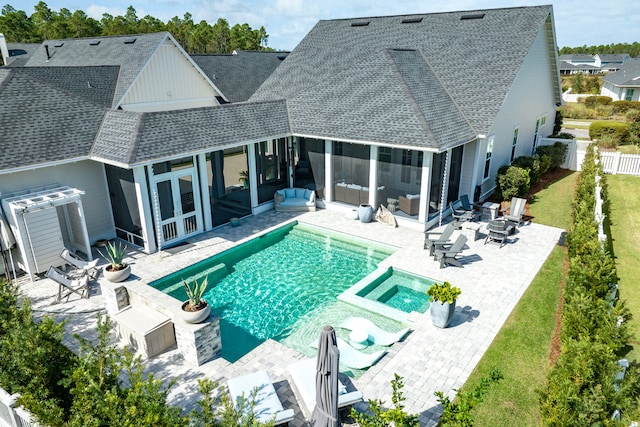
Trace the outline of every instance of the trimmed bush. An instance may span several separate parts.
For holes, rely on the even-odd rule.
[[[525,195],[530,190],[530,178],[528,170],[515,166],[503,166],[498,170],[497,185],[497,197],[501,200],[509,200],[513,197],[517,197]]]
[[[553,170],[557,168],[565,162],[568,151],[568,146],[560,141],[556,141],[553,145],[541,146],[537,147],[536,151],[538,155],[544,156],[544,155],[548,156],[550,160],[550,164],[549,168]],[[553,137],[559,138],[564,134],[560,134]],[[572,137],[569,139],[573,139],[573,135],[567,134]]]
[[[607,96],[590,96],[585,99],[585,104],[588,108],[592,108],[598,105],[610,105],[612,102],[612,98]]]
[[[620,101],[615,101],[611,104],[614,109],[614,113],[619,114],[624,114],[628,111],[633,109],[640,110],[640,101],[636,101],[618,100]]]
[[[591,123],[589,130],[589,135],[591,139],[600,139],[604,135],[610,135],[614,137],[619,144],[624,144],[628,143],[629,137],[629,125],[625,123],[602,121],[596,121]]]

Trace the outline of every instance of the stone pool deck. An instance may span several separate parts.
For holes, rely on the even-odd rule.
[[[417,413],[423,426],[435,426],[441,410],[434,395],[434,391],[443,391],[454,397],[454,389],[462,386],[562,235],[563,230],[527,222],[510,238],[510,242],[501,248],[495,243],[484,244],[484,237],[475,241],[468,241],[462,257],[464,268],[449,267],[441,269],[423,248],[424,235],[422,231],[403,226],[396,228],[376,222],[366,224],[346,218],[349,211],[324,209],[302,214],[269,212],[242,219],[240,227],[225,226],[190,239],[175,254],[162,251],[149,255],[131,251],[129,261],[132,266],[132,276],[129,281],[142,280],[148,282],[227,249],[259,233],[293,219],[398,247],[398,251],[385,260],[383,264],[442,281],[446,280],[463,289],[451,325],[446,329],[439,329],[431,325],[428,312],[424,314],[414,313],[410,316],[412,331],[402,342],[394,344],[380,361],[352,382],[364,395],[365,399],[381,399],[390,404],[391,398],[390,381],[396,373],[404,377],[407,412]],[[221,381],[259,369],[267,370],[285,407],[295,409],[296,417],[290,424],[295,427],[305,423],[288,378],[287,365],[306,356],[273,340],[269,340],[233,364],[220,357],[197,367],[186,362],[176,348],[144,362],[147,371],[162,379],[180,378],[170,392],[170,403],[189,410],[199,398],[197,380],[206,377]],[[80,299],[74,295],[66,302],[54,304],[57,286],[46,278],[33,282],[21,283],[21,289],[32,302],[36,314],[50,313],[60,319],[71,315],[64,341],[71,348],[78,348],[72,333],[90,339],[96,337],[96,312],[104,312],[104,301],[98,283],[92,282],[89,299]]]

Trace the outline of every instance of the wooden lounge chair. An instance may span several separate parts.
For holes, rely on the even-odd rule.
[[[461,253],[463,247],[467,241],[467,237],[461,234],[460,234],[454,242],[448,247],[444,246],[440,247],[436,247],[435,252],[435,259],[440,261],[440,268],[443,268],[448,265],[454,265],[459,267],[463,267],[459,260],[456,259],[457,255]]]
[[[494,241],[499,243],[501,247],[506,243],[509,235],[513,229],[513,225],[509,221],[503,220],[491,220],[487,225],[487,235],[484,244],[490,241]]]
[[[59,287],[58,295],[56,301],[56,302],[60,302],[63,298],[68,296],[72,293],[76,293],[82,298],[88,298],[88,288],[89,276],[86,274],[78,278],[71,277],[64,272],[54,266],[50,266],[46,274],[47,277],[58,283]]]
[[[522,223],[526,205],[527,200],[522,198],[512,197],[511,203],[509,207],[501,211],[504,219],[512,223],[516,226],[518,226]]]
[[[447,224],[442,232],[437,232],[428,230],[424,232],[425,234],[424,249],[429,251],[429,256],[433,256],[436,245],[441,245],[449,242],[452,235],[456,228],[453,224]]]
[[[267,423],[273,420],[275,426],[276,425],[287,423],[294,419],[294,409],[289,409],[285,410],[266,371],[260,370],[253,373],[239,377],[228,379],[227,384],[230,395],[237,408],[242,407],[247,411],[253,398],[256,401],[253,409],[254,414],[260,423]]]
[[[452,217],[453,217],[455,226],[459,229],[462,223],[469,221],[473,221],[475,217],[473,210],[466,210],[462,208],[462,204],[459,199],[455,201],[449,203],[450,208]]]
[[[75,276],[82,276],[86,274],[90,276],[92,279],[96,279],[98,272],[97,264],[99,260],[97,258],[91,261],[86,261],[66,248],[64,248],[60,255],[72,269],[72,274]]]

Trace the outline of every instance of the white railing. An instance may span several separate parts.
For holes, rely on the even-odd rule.
[[[11,395],[0,387],[0,426],[5,427],[37,427],[40,425],[34,421],[34,417],[26,410],[22,406],[16,407],[17,400],[21,396],[18,394]]]
[[[640,155],[624,154],[617,152],[600,152],[600,156],[603,167],[605,173],[615,174],[640,175]]]

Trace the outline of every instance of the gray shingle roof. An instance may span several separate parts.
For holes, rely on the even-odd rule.
[[[614,84],[618,86],[640,86],[640,59],[630,59],[624,63],[619,70],[613,73],[603,76],[603,81]]]
[[[284,100],[270,102],[229,104],[221,106],[172,111],[141,113],[125,111],[109,111],[99,132],[91,156],[95,159],[129,165],[141,164],[156,160],[219,149],[226,145],[260,141],[285,135],[290,132],[286,108]]]
[[[168,36],[167,32],[147,34],[76,39],[48,40],[42,43],[29,60],[25,66],[79,66],[120,65],[120,73],[114,99],[114,104],[120,101],[122,97],[152,55],[159,46]],[[49,48],[49,59],[47,55],[45,45]],[[135,43],[124,43],[134,39]]]
[[[3,154],[0,158],[0,170],[6,171],[39,164],[87,157],[102,120],[106,108],[111,104],[118,74],[118,67],[64,67],[8,68],[0,72],[0,150]]]
[[[14,67],[19,66],[24,66],[33,53],[40,45],[36,43],[7,43],[9,57],[6,65]]]
[[[222,92],[229,101],[233,103],[247,101],[260,85],[267,79],[286,56],[289,52],[239,51],[235,54],[223,55],[191,55],[192,58],[211,80]]]
[[[426,117],[439,117],[440,100],[431,107],[423,100],[420,112],[395,104],[398,79],[385,72],[381,52],[385,49],[409,49],[421,53],[425,59],[424,64],[413,63],[414,72],[430,69],[431,83],[439,81],[438,95],[447,94],[458,108],[454,115],[449,109],[446,114],[468,123],[463,134],[471,128],[479,134],[488,132],[528,52],[552,11],[551,5],[463,12],[439,13],[409,16],[415,23],[401,23],[406,16],[396,16],[320,21],[249,100],[287,99],[292,107],[292,132],[302,134],[306,131],[328,129],[320,136],[338,138],[348,134],[351,140],[389,141],[390,129],[397,130],[396,141],[415,144],[416,125]],[[447,140],[437,142],[442,148],[461,135],[445,132],[440,135]],[[481,19],[461,19],[462,15],[485,14]],[[326,105],[315,105],[316,101],[327,102],[332,112],[322,113]],[[351,26],[355,21],[369,21],[367,26]],[[393,114],[385,114],[382,110],[394,107]],[[387,61],[386,67],[394,67],[394,61]],[[401,80],[412,81],[406,73]],[[399,119],[408,124],[405,131]],[[342,112],[349,116],[343,119],[338,114]],[[417,86],[412,96],[417,100]],[[352,90],[353,85],[359,86],[360,90]],[[339,127],[333,120],[341,121]],[[369,67],[377,67],[374,73]]]

